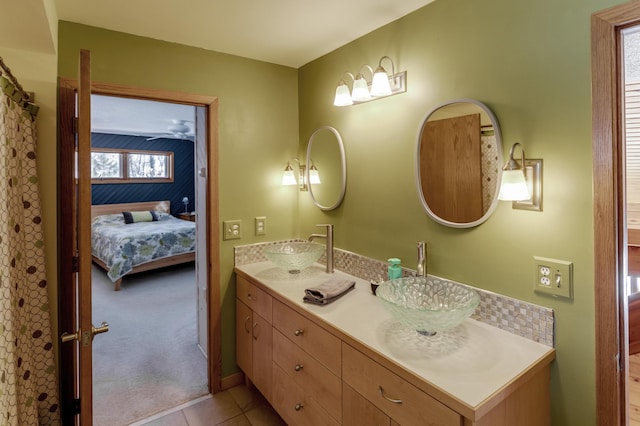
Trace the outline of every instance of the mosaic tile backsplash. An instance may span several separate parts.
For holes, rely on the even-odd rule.
[[[554,313],[552,309],[533,304],[474,287],[470,286],[480,295],[480,304],[471,317],[476,320],[554,348]],[[334,247],[334,268],[364,280],[371,281],[378,281],[387,276],[387,263]],[[261,251],[266,246],[285,242],[302,241],[293,239],[289,240],[240,246],[234,247],[234,255],[235,265],[240,265],[268,261]],[[403,276],[415,276],[415,271],[407,268],[403,268]],[[324,253],[318,262],[324,264],[326,262]]]

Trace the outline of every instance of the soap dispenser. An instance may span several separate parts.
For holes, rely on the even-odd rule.
[[[401,260],[397,258],[389,258],[388,261],[390,265],[388,267],[388,277],[391,281],[391,279],[401,278],[402,276],[402,270],[400,266],[400,264]]]

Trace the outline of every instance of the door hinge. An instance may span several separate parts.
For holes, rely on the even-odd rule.
[[[72,404],[72,409],[74,414],[80,414],[80,407],[81,407],[79,398],[74,398]]]
[[[72,120],[73,133],[76,134],[78,134],[78,119],[77,117],[73,117]]]
[[[79,272],[79,257],[77,256],[73,256],[72,259],[72,272],[76,273]]]

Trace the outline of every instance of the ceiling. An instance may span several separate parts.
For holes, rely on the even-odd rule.
[[[267,0],[191,0],[187,2],[172,0],[120,0],[98,1],[76,0],[54,0],[59,19],[202,48],[297,68],[427,4],[433,0]]]
[[[297,68],[413,11],[435,0],[268,0],[191,0],[185,3],[174,0],[22,0],[3,2],[3,12],[0,16],[0,47],[55,54],[58,19],[206,49]],[[158,114],[153,121],[140,128],[142,113],[136,108],[141,104],[125,102],[117,98],[108,98],[94,107],[94,127],[111,132],[117,127],[139,134],[155,134],[166,131],[174,119],[183,119],[183,115],[193,115],[177,104],[175,110],[166,106],[145,106],[147,113],[152,109]],[[118,101],[118,105],[108,105],[110,100]]]

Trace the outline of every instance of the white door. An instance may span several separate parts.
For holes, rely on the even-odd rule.
[[[206,133],[207,125],[206,107],[196,107],[195,146],[195,181],[196,215],[196,266],[197,298],[198,344],[203,353],[207,357],[208,347],[207,329],[208,331],[207,284],[208,280],[207,227],[206,213],[208,204],[206,187],[208,170],[207,161],[207,137]]]

